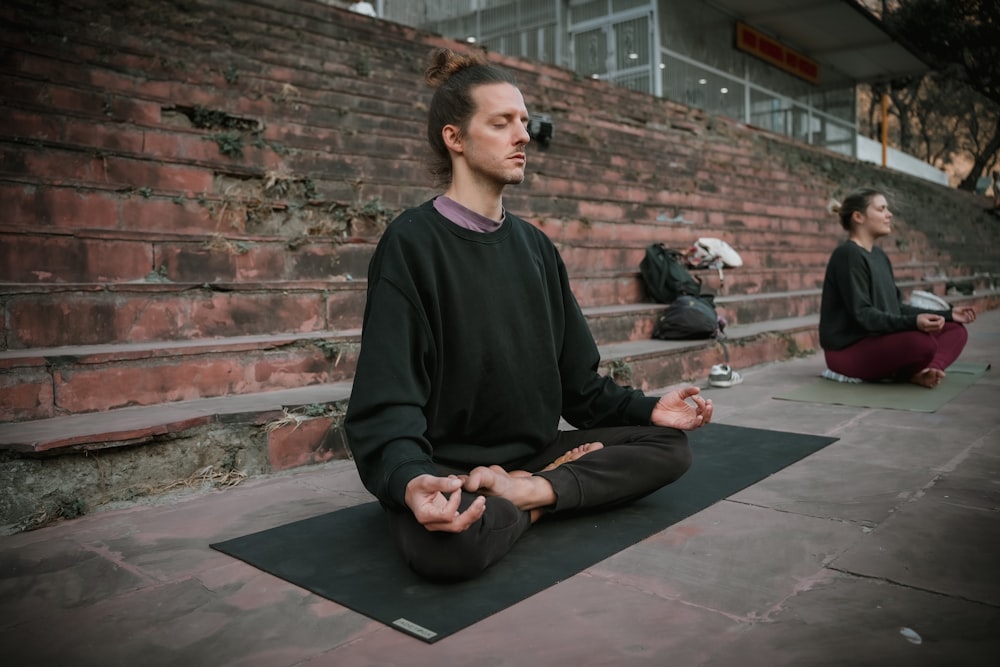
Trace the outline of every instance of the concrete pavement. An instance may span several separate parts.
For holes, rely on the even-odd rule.
[[[935,414],[775,401],[773,394],[808,382],[824,368],[820,355],[743,370],[745,383],[729,389],[709,389],[720,423],[837,436],[839,440],[817,453],[561,583],[431,646],[208,548],[210,543],[370,500],[349,461],[339,461],[250,480],[227,490],[189,492],[111,509],[34,531],[0,538],[0,659],[6,665],[159,665],[322,666],[451,665],[504,666],[540,665],[875,666],[992,666],[1000,652],[1000,382],[996,368]],[[992,311],[973,324],[962,362],[998,362],[1000,311]]]

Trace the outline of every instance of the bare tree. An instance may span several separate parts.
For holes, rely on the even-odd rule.
[[[957,154],[965,154],[972,162],[972,168],[959,185],[960,189],[973,190],[979,177],[987,174],[997,166],[1000,152],[1000,0],[901,0],[883,4],[883,19],[886,25],[934,63],[934,71],[917,81],[894,82],[889,90],[898,123],[898,142],[903,150],[923,155],[929,161],[953,161]]]

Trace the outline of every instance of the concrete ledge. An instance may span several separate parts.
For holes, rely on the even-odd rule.
[[[0,424],[0,450],[28,453],[53,453],[57,450],[72,451],[85,451],[137,444],[161,436],[174,434],[209,422],[261,424],[284,415],[284,409],[312,405],[328,405],[346,401],[350,393],[351,382],[338,382],[291,389],[159,404],[154,406],[132,407],[96,413],[75,415],[17,423]]]

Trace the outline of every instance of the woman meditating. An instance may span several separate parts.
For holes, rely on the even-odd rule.
[[[860,189],[831,207],[850,237],[832,253],[827,266],[822,293],[819,335],[828,369],[846,380],[855,379],[872,382],[885,380],[908,381],[927,388],[936,387],[945,376],[945,370],[959,356],[967,341],[967,331],[963,325],[973,322],[976,317],[975,308],[960,305],[949,310],[929,310],[902,303],[889,258],[875,242],[890,233],[892,216],[885,195],[873,189]]]

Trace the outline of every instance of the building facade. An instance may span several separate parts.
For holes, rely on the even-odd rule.
[[[427,0],[401,2],[383,1],[378,4],[384,18],[413,25],[458,40],[477,43],[488,50],[565,67],[585,76],[656,95],[848,155],[857,155],[856,88],[860,78],[830,65],[810,50],[820,41],[807,36],[825,27],[808,23],[823,20],[821,13],[812,18],[778,0]],[[851,0],[825,0],[806,4],[855,22],[865,11]],[[766,27],[799,14],[799,23],[789,29],[799,41],[767,32]],[[866,18],[878,30],[875,17],[861,17],[867,30]],[[753,25],[754,16],[765,25]]]

